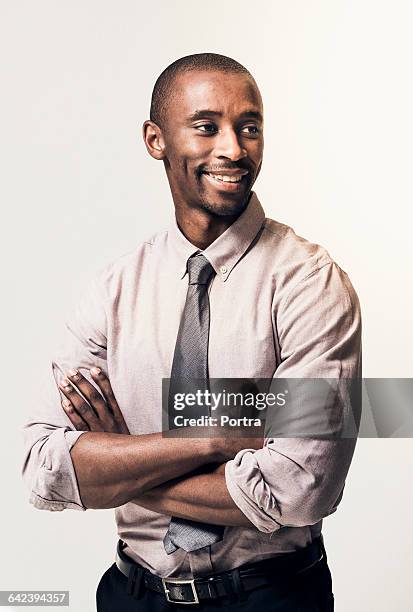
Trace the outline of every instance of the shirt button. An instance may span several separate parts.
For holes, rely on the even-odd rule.
[[[222,274],[226,274],[227,272],[227,268],[226,266],[222,266],[221,265],[220,270]]]

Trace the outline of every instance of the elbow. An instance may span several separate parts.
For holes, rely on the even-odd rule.
[[[242,504],[242,510],[249,522],[249,526],[253,526],[259,531],[263,533],[270,534],[274,533],[283,527],[303,527],[316,524],[321,520],[334,512],[337,508],[338,503],[331,505],[326,504],[322,496],[313,496],[312,498],[298,499],[287,504],[282,504],[276,503],[274,499],[272,504],[255,502],[255,507],[246,506]]]
[[[336,511],[343,494],[343,489],[338,498],[333,501],[326,491],[321,489],[309,493],[304,497],[295,500],[293,504],[290,504],[284,508],[279,519],[283,526],[296,527],[302,527],[316,524]]]
[[[61,480],[58,475],[53,475],[43,466],[36,467],[28,466],[23,471],[23,481],[28,494],[28,501],[34,508],[53,512],[62,511],[66,509],[87,510],[78,495],[61,488]]]
[[[51,511],[60,511],[67,509],[86,510],[80,496],[79,489],[69,450],[69,442],[66,438],[64,429],[60,428],[55,430],[50,434],[37,439],[28,449],[25,456],[21,472],[24,485],[29,494],[28,499],[29,503],[37,509]]]
[[[228,491],[234,502],[259,531],[266,533],[273,533],[283,527],[302,527],[316,524],[325,517],[334,512],[342,496],[342,492],[338,495],[339,478],[326,478],[324,471],[304,469],[297,462],[292,466],[291,462],[279,462],[279,469],[268,470],[266,478],[257,459],[259,451],[255,453],[246,450],[238,458],[238,463],[233,460],[226,464],[226,482]],[[281,472],[280,479],[272,474]],[[264,449],[262,455],[269,452]]]
[[[308,511],[304,512],[300,511],[294,512],[282,517],[282,527],[304,527],[314,525],[321,521],[324,518],[335,511],[335,509],[328,511],[324,512],[320,512],[318,507],[312,511]]]

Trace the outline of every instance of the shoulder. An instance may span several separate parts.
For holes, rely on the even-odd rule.
[[[265,256],[271,265],[279,299],[285,301],[291,296],[304,290],[308,287],[308,290],[316,289],[320,291],[329,287],[336,295],[343,293],[357,302],[357,295],[347,273],[339,265],[324,246],[298,235],[292,227],[270,218],[266,218],[261,238],[265,252]]]
[[[330,254],[325,247],[317,243],[311,241],[297,234],[294,229],[290,226],[270,218],[266,218],[263,231],[263,238],[268,250],[274,258],[277,268],[284,270],[285,274],[295,281],[299,281],[323,266],[334,262]]]
[[[167,238],[167,230],[165,230],[154,233],[140,243],[132,250],[120,255],[113,260],[99,268],[92,279],[92,283],[101,291],[113,297],[120,289],[125,290],[134,287],[151,260],[154,251],[165,246]]]

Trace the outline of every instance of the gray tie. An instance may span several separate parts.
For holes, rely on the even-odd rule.
[[[208,362],[209,312],[208,285],[215,272],[210,263],[201,253],[188,259],[187,266],[189,277],[189,282],[185,306],[178,333],[172,366],[169,393],[169,405],[170,425],[172,429],[174,412],[172,402],[172,396],[179,391],[187,393],[208,388]],[[224,532],[223,526],[202,523],[173,516],[163,541],[166,552],[170,554],[181,548],[188,552],[210,545],[221,540]],[[191,413],[185,410],[185,417],[198,417],[203,414],[198,406],[194,406]]]

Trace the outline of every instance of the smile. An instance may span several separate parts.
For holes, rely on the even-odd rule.
[[[224,182],[237,183],[241,181],[243,177],[242,176],[242,175],[233,176],[227,175],[219,175],[215,174],[205,173],[205,174],[218,182]]]
[[[202,176],[206,179],[210,186],[221,192],[231,193],[236,193],[242,191],[247,184],[246,176],[250,173],[247,171],[243,171],[242,173],[232,174],[222,174],[203,172]]]

